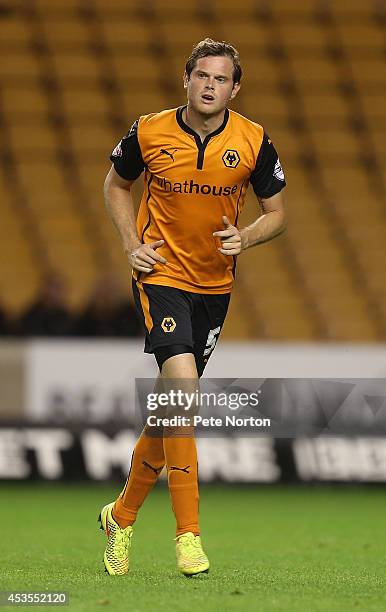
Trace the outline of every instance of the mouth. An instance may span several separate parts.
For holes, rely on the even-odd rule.
[[[206,93],[205,93],[201,95],[201,98],[204,103],[209,104],[213,102],[214,102],[215,98],[212,94]]]

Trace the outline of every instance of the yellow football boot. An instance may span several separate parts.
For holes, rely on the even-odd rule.
[[[129,550],[131,546],[131,539],[133,531],[132,527],[121,528],[112,517],[112,509],[115,503],[113,502],[103,507],[98,519],[101,523],[101,528],[106,533],[107,539],[107,545],[105,550],[103,559],[106,570],[110,575],[123,575],[128,573],[129,569]]]
[[[200,536],[195,536],[192,532],[188,532],[181,535],[176,538],[176,548],[177,566],[180,572],[187,576],[192,576],[201,573],[208,573],[209,569],[209,561],[202,548]]]

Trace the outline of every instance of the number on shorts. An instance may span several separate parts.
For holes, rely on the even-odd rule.
[[[205,349],[203,354],[206,356],[210,355],[214,348],[221,328],[220,326],[217,327],[209,331]]]

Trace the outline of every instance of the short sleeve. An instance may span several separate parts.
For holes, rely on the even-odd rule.
[[[260,148],[255,167],[250,178],[250,182],[255,192],[258,197],[267,198],[271,197],[282,190],[286,185],[284,173],[279,160],[278,154],[268,135],[264,132],[263,140]]]
[[[125,137],[120,141],[111,153],[110,158],[118,175],[125,180],[134,180],[138,178],[144,169],[145,165],[142,156],[137,134],[138,124],[138,119],[132,126]]]

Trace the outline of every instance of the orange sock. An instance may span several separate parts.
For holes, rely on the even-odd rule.
[[[134,523],[138,512],[146,497],[154,485],[165,463],[162,436],[157,437],[146,435],[146,426],[135,446],[132,457],[130,471],[124,488],[114,505],[113,510],[113,516],[122,529]]]
[[[192,432],[188,438],[186,435],[184,437],[173,435],[164,428],[164,451],[168,472],[168,481],[169,489],[173,510],[176,518],[177,526],[176,535],[178,536],[189,531],[198,536],[200,532],[198,522],[198,511],[199,503],[197,454],[196,443]]]

